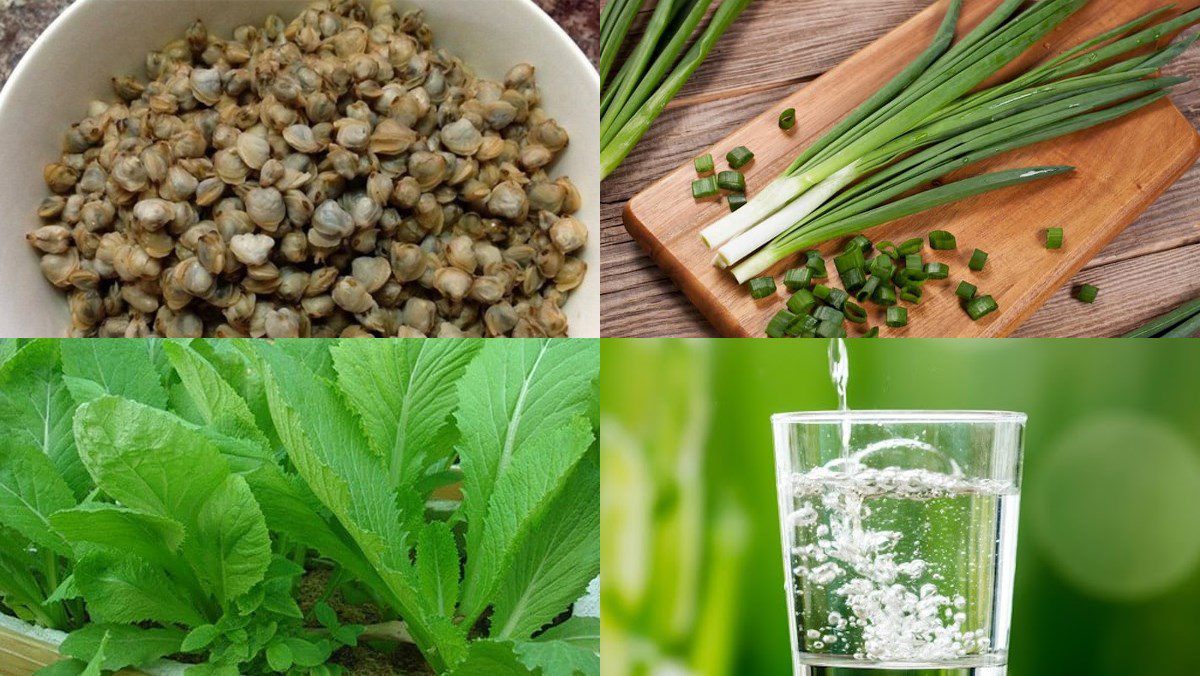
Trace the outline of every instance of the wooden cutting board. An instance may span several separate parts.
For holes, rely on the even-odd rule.
[[[902,330],[883,327],[882,311],[870,303],[870,325],[880,325],[884,336],[931,337],[1000,337],[1009,335],[1122,230],[1131,223],[1200,158],[1200,137],[1170,100],[1163,100],[1123,119],[1069,136],[1002,155],[949,176],[951,181],[1001,169],[1045,165],[1072,165],[1078,169],[1072,174],[985,195],[866,231],[871,240],[900,242],[941,228],[957,235],[957,252],[925,252],[926,261],[938,260],[951,265],[951,279],[927,282],[924,302],[909,307],[910,325]],[[719,170],[726,169],[726,152],[743,144],[756,154],[755,161],[743,169],[751,196],[775,178],[805,148],[898,73],[928,46],[950,2],[942,0],[753,120],[711,148]],[[627,203],[624,215],[627,230],[724,336],[761,337],[770,318],[785,305],[786,291],[757,302],[726,272],[712,266],[713,253],[701,241],[699,231],[729,211],[725,203],[692,200],[689,185],[697,177],[690,162],[650,186]],[[1167,0],[1094,0],[996,77],[1002,81],[1051,56],[1158,7]],[[968,319],[953,291],[964,278],[996,298],[1001,310],[976,323]],[[1001,0],[965,0],[958,36],[965,35],[997,6]],[[1065,228],[1065,248],[1051,252],[1043,247],[1047,227]],[[777,127],[778,114],[787,107],[797,109],[797,126],[786,134]],[[983,273],[969,272],[967,262],[975,247],[991,255]],[[778,277],[798,263],[793,257],[770,271]],[[843,239],[821,247],[828,258],[841,250]],[[1200,5],[1200,0],[1183,0],[1176,13]],[[829,269],[836,284],[838,277],[830,261]]]

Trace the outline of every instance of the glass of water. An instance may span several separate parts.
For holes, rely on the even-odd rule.
[[[947,676],[1002,676],[1006,671],[1012,597],[1025,414],[1004,412],[839,411],[778,414],[773,416],[778,494],[795,675],[824,676],[934,672]]]

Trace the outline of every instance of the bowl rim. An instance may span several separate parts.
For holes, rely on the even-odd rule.
[[[25,77],[25,73],[61,29],[85,8],[106,0],[74,0],[47,25],[17,62],[0,90],[0,112],[13,105],[15,86],[9,86]],[[532,10],[532,16],[553,35],[558,43],[565,45],[574,62],[573,69],[581,71],[587,77],[579,84],[587,89],[595,100],[599,100],[600,78],[598,69],[581,47],[553,17],[533,0],[509,0]],[[577,301],[585,303],[585,317],[591,315],[595,318],[584,322],[590,324],[594,323],[594,327],[578,334],[574,334],[575,321],[568,333],[569,338],[599,338],[602,330],[602,317],[599,287],[594,297]],[[600,246],[601,223],[598,217],[594,230],[589,224],[589,235],[595,235],[597,254],[602,261]],[[420,7],[434,0],[392,0],[394,4],[406,3]],[[600,268],[588,271],[599,279]],[[600,209],[600,193],[597,189],[597,213]],[[235,0],[249,3],[254,0]],[[599,176],[597,164],[597,181]]]

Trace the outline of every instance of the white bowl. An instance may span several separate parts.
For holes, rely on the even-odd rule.
[[[55,337],[65,335],[69,314],[64,296],[41,276],[36,252],[24,242],[25,233],[41,225],[35,210],[48,192],[41,175],[44,165],[58,160],[64,132],[86,115],[87,104],[94,99],[114,100],[109,78],[122,73],[144,77],[145,54],[181,36],[190,23],[200,17],[215,35],[228,36],[237,25],[259,23],[273,12],[290,21],[310,0],[76,0],[33,45],[0,93],[0,337]],[[530,0],[397,0],[400,9],[422,7],[438,44],[460,57],[481,76],[500,80],[511,66],[525,61],[535,66],[546,110],[571,134],[571,145],[553,168],[553,174],[570,176],[582,194],[584,207],[578,217],[590,226],[589,246],[584,256],[589,274],[565,305],[572,337],[599,337],[600,244],[599,211],[599,79],[596,70],[567,34]]]

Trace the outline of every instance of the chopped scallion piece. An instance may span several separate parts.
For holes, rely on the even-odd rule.
[[[877,326],[871,328],[861,337],[868,339],[879,338],[880,330],[878,326]]]
[[[835,266],[839,273],[844,273],[852,269],[862,269],[865,265],[865,261],[861,250],[854,248],[845,253],[834,258]]]
[[[861,306],[853,302],[848,301],[845,305],[844,311],[845,317],[849,322],[860,324],[865,323],[867,319],[867,311]]]
[[[811,284],[813,277],[813,272],[809,267],[791,269],[786,272],[783,280],[786,288],[790,291],[794,292],[803,289],[807,289]]]
[[[906,241],[897,248],[897,253],[901,256],[906,256],[920,252],[924,246],[924,240],[920,238],[915,238]]]
[[[880,277],[873,275],[868,278],[864,285],[855,292],[856,299],[860,301],[865,301],[871,297],[882,281]]]
[[[975,297],[967,303],[966,310],[969,316],[973,321],[977,321],[982,318],[996,311],[999,307],[993,297],[989,295]]]
[[[904,301],[913,304],[919,304],[923,298],[923,289],[918,285],[909,285],[900,290],[899,298]]]
[[[949,278],[950,270],[946,264],[938,262],[932,262],[925,265],[925,270],[924,270],[929,279],[935,279],[940,280]]]
[[[893,328],[900,328],[908,325],[908,310],[902,307],[888,307],[886,314],[886,325]]]
[[[975,297],[977,292],[977,288],[976,286],[965,281],[961,281],[956,290],[956,295],[964,301],[969,301]]]
[[[848,270],[840,275],[844,286],[847,291],[854,293],[865,285],[867,278],[862,268],[853,268]]]
[[[850,297],[848,293],[838,288],[831,288],[827,302],[834,308],[841,310]]]
[[[788,299],[787,308],[795,314],[800,315],[808,313],[818,302],[817,298],[809,291],[805,289],[800,289]]]
[[[1064,241],[1064,232],[1063,228],[1049,228],[1046,233],[1046,249],[1061,249]]]
[[[776,293],[776,284],[774,278],[770,277],[763,277],[750,280],[748,284],[751,296],[755,299],[761,299],[769,297]]]
[[[1093,304],[1097,298],[1099,290],[1097,286],[1086,284],[1077,289],[1075,295],[1076,299],[1084,303]]]
[[[780,129],[787,131],[795,127],[796,119],[796,110],[793,108],[788,108],[781,113],[778,121]]]
[[[872,301],[881,306],[891,306],[897,304],[897,298],[895,290],[890,283],[882,284],[872,293]]]
[[[789,328],[798,317],[794,314],[786,310],[780,310],[770,321],[766,329],[766,334],[772,338],[781,338],[785,336]]]
[[[947,231],[939,231],[932,231],[929,236],[929,241],[931,249],[936,250],[953,250],[957,248],[957,244],[955,236],[951,233]]]
[[[873,249],[873,245],[869,239],[862,235],[858,235],[847,241],[844,251],[849,251],[853,248],[857,248],[864,256],[868,255]]]
[[[885,240],[876,244],[876,249],[881,253],[886,255],[891,258],[895,259],[900,257],[899,252],[895,244],[889,240]]]
[[[736,192],[729,195],[727,200],[731,212],[736,211],[746,205],[747,199],[744,193]]]
[[[745,192],[745,179],[743,173],[736,171],[721,171],[717,177],[717,183],[718,187],[724,190],[743,193]]]
[[[712,154],[705,154],[705,155],[695,158],[694,163],[697,174],[701,175],[708,174],[714,171],[715,167],[715,163]]]
[[[827,273],[826,264],[824,259],[818,251],[810,251],[806,253],[807,259],[806,266],[813,270],[813,275],[814,279],[822,279],[827,277]]]
[[[716,177],[710,176],[692,181],[692,192],[694,199],[705,199],[713,197],[719,194],[719,186],[718,188]]]
[[[811,337],[814,333],[820,322],[813,317],[808,315],[803,315],[796,318],[787,329],[787,335],[795,337],[803,336],[807,336]]]
[[[833,289],[829,286],[818,284],[812,290],[814,296],[823,301],[828,301],[831,296]]]
[[[972,255],[968,266],[970,270],[978,272],[983,270],[988,259],[988,253],[980,249],[976,249]]]
[[[729,165],[732,169],[739,169],[754,159],[754,153],[744,146],[739,146],[728,153],[726,158]]]
[[[915,269],[910,269],[906,267],[897,270],[893,275],[893,281],[900,286],[908,286],[915,282],[923,282],[928,278],[923,268]]]
[[[905,255],[905,268],[910,271],[922,271],[924,267],[922,257],[918,254]]]
[[[879,255],[870,262],[869,268],[872,274],[884,279],[890,279],[895,270],[895,263],[893,259],[886,255]]]
[[[816,332],[816,336],[822,338],[843,338],[848,335],[842,323],[833,321],[824,321],[820,323]]]
[[[839,310],[829,306],[820,306],[811,315],[822,322],[829,321],[835,321],[839,323],[843,322],[845,318],[845,314]]]

